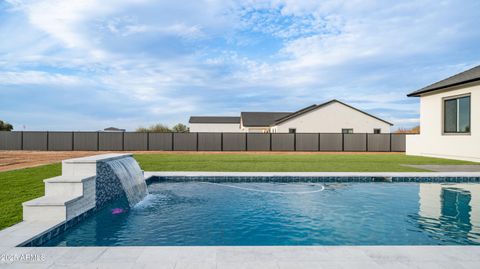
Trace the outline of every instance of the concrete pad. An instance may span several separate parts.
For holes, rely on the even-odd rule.
[[[68,251],[66,252],[55,260],[55,264],[67,264],[84,263],[88,263],[96,261],[107,249],[106,247],[77,247],[73,248],[68,248]]]
[[[243,262],[218,262],[216,268],[219,269],[249,269],[253,268],[272,269],[277,269],[279,268],[277,263],[273,261],[245,261]],[[301,267],[295,267],[298,268],[303,268]]]
[[[480,165],[412,165],[402,164],[402,166],[404,166],[416,168],[421,169],[438,172],[480,172]]]
[[[138,258],[137,263],[167,262],[174,263],[181,260],[186,260],[192,262],[215,262],[217,258],[217,254],[216,247],[145,247],[143,251]]]
[[[77,264],[53,264],[49,269],[53,268],[64,269],[62,268],[71,269],[96,269],[100,268],[105,269],[111,268],[112,269],[128,269],[139,268],[133,263],[79,263]]]
[[[175,269],[176,263],[177,262],[166,262],[148,263],[138,263],[138,261],[135,265],[135,268],[144,269]]]
[[[37,264],[31,264],[21,263],[23,264],[18,263],[16,264],[10,264],[6,265],[4,264],[0,264],[0,268],[17,269],[15,268],[22,269],[44,269],[51,268],[52,264],[51,263]]]
[[[184,261],[181,261],[177,262],[174,268],[177,269],[215,269],[218,267],[217,266],[216,262],[194,262]]]
[[[378,264],[372,261],[368,262],[352,262],[334,261],[322,262],[284,262],[278,263],[279,269],[295,269],[299,268],[306,269],[316,269],[320,268],[324,269],[325,268],[330,269],[346,268],[377,269],[388,268],[386,267],[382,267]]]
[[[117,247],[113,248],[107,248],[105,252],[104,251],[100,257],[95,262],[102,263],[135,263],[140,256],[144,250],[142,247]]]
[[[248,247],[220,247],[217,251],[217,262],[233,263],[231,262],[238,263],[242,263],[254,261],[261,262],[266,262],[274,260],[276,261],[277,259],[275,255],[272,247],[264,247],[260,248]],[[284,250],[280,247],[279,251],[283,253]]]
[[[377,246],[367,247],[345,246],[317,246],[253,247],[243,247],[87,247],[71,248],[67,247],[37,248],[14,248],[8,253],[31,253],[44,254],[47,258],[44,262],[36,263],[17,262],[8,264],[0,262],[0,267],[30,267],[34,265],[42,269],[50,265],[54,268],[164,268],[172,269],[185,268],[346,268],[467,268],[480,268],[480,246]]]
[[[333,261],[339,260],[347,262],[373,262],[373,259],[367,255],[367,253],[362,249],[352,248],[349,246],[337,246],[335,247],[331,247],[327,249],[327,255],[329,256],[328,260],[330,261],[335,260]]]

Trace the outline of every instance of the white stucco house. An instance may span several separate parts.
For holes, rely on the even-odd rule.
[[[317,105],[312,105],[294,112],[241,112],[240,117],[195,116],[190,117],[189,123],[191,132],[238,132],[261,133],[369,133],[390,133],[390,129],[393,124],[337,100],[332,100],[325,103]]]
[[[474,161],[480,162],[480,66],[470,69],[411,93],[407,96],[420,98],[420,135],[407,135],[406,146],[406,153],[410,155],[429,156]]]
[[[241,132],[240,125],[241,120],[240,117],[218,116],[192,116],[189,120],[189,124],[190,132],[233,132],[233,133],[237,132]]]

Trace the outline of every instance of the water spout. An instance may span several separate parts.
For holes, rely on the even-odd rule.
[[[111,160],[106,162],[112,169],[115,174],[119,179],[124,190],[129,203],[130,207],[132,207],[142,200],[148,195],[148,190],[144,178],[142,171],[135,159],[131,157],[127,157],[125,158]]]

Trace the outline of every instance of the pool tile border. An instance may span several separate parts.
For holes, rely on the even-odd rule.
[[[219,183],[225,182],[234,183],[246,183],[253,182],[257,183],[262,182],[278,182],[282,183],[301,182],[324,183],[401,183],[405,182],[424,183],[480,183],[480,177],[454,177],[450,176],[440,177],[394,177],[366,176],[356,177],[348,176],[344,177],[340,176],[176,176],[168,175],[164,176],[160,175],[155,175],[147,178],[147,183],[170,181],[168,182],[188,182],[195,181]]]

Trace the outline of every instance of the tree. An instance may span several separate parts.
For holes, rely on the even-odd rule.
[[[151,127],[140,127],[136,129],[136,132],[176,132],[180,133],[189,132],[189,128],[185,125],[181,123],[176,124],[176,125],[171,129],[166,125],[159,123],[160,124],[156,124],[149,126]]]
[[[182,133],[189,132],[189,128],[185,125],[181,123],[179,123],[175,125],[172,129],[173,133],[174,132]]]
[[[13,126],[7,122],[5,122],[1,120],[0,121],[0,131],[9,131],[13,130]]]
[[[171,131],[168,126],[160,123],[159,124],[155,124],[150,126],[151,127],[144,128],[146,127],[140,127],[135,130],[138,132],[171,132]]]
[[[400,128],[393,133],[402,134],[419,134],[420,132],[420,126],[414,126],[416,127],[408,128]]]

